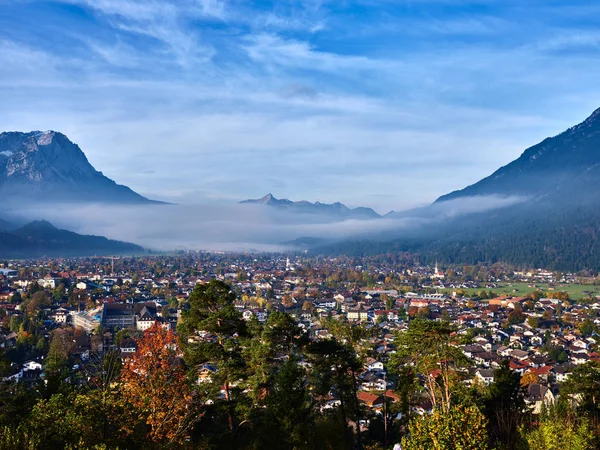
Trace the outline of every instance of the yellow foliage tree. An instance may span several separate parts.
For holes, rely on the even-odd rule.
[[[485,416],[475,407],[454,406],[445,412],[437,408],[432,414],[417,418],[409,424],[408,436],[402,440],[402,450],[445,450],[450,449],[473,450],[484,450],[488,448],[488,439]]]
[[[532,384],[536,384],[539,382],[539,378],[537,374],[536,374],[531,371],[526,371],[521,378],[521,379],[520,383],[522,387],[526,387]]]

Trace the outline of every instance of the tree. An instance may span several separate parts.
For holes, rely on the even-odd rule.
[[[591,336],[594,332],[597,332],[597,328],[592,320],[588,318],[581,322],[577,327],[580,332],[582,336],[587,337]]]
[[[21,294],[17,291],[15,291],[12,296],[11,295],[10,302],[13,304],[19,304],[22,302],[22,298]]]
[[[126,400],[144,419],[149,429],[148,437],[152,442],[166,444],[184,441],[195,419],[195,412],[190,388],[186,376],[179,354],[179,350],[175,334],[156,323],[144,332],[143,337],[137,341],[138,348],[131,358],[125,362],[121,376],[123,384],[123,390]]]
[[[304,301],[303,305],[302,306],[302,310],[307,312],[311,313],[313,312],[315,308],[313,303],[309,301]]]
[[[453,334],[457,331],[454,326],[446,322],[437,322],[426,320],[416,319],[411,322],[408,331],[397,334],[395,341],[397,351],[392,357],[392,365],[397,370],[406,365],[414,365],[419,374],[423,374],[425,387],[435,408],[440,408],[444,411],[449,411],[452,403],[452,392],[454,385],[460,381],[459,370],[467,364],[466,357],[459,348],[452,343]]]
[[[526,441],[528,445],[529,450],[561,450],[565,449],[574,450],[591,450],[596,447],[593,444],[592,434],[588,422],[585,418],[577,418],[573,412],[567,409],[566,411],[556,405],[549,410],[544,411],[538,426],[529,431],[522,429]]]
[[[544,296],[544,294],[543,292],[539,290],[534,290],[530,295],[530,296],[533,300],[537,302],[538,301]]]
[[[595,361],[591,361],[585,364],[576,366],[571,374],[565,382],[561,391],[561,396],[572,399],[577,406],[577,409],[590,417],[594,423],[600,416],[600,363]]]
[[[520,382],[521,386],[525,388],[532,384],[536,384],[540,381],[538,375],[533,372],[529,370],[525,372],[521,378]]]
[[[433,450],[459,449],[464,450],[484,450],[488,448],[487,441],[486,422],[485,418],[475,406],[465,407],[460,406],[453,406],[445,412],[440,409],[435,409],[432,414],[414,419],[409,425],[408,436],[402,440],[402,450],[420,450],[424,449]]]
[[[220,424],[226,422],[231,437],[242,421],[237,418],[236,410],[243,398],[244,383],[247,378],[247,361],[243,358],[241,341],[249,335],[246,323],[239,312],[234,308],[235,295],[227,284],[218,280],[212,280],[208,283],[196,285],[189,298],[189,310],[182,312],[182,321],[178,327],[181,342],[184,349],[185,362],[190,366],[192,379],[199,368],[205,364],[213,364],[217,369],[210,383],[203,384],[201,393],[217,399],[222,389],[226,399],[215,403],[216,415],[225,414],[226,418],[222,423],[220,417],[214,420]],[[214,337],[210,339],[203,339],[198,335],[207,333]]]
[[[503,360],[499,368],[494,371],[494,382],[489,386],[488,393],[485,403],[484,411],[489,423],[488,428],[491,443],[501,443],[506,449],[511,450],[515,448],[519,440],[518,428],[521,423],[525,407],[523,392],[520,385],[520,377],[518,373],[511,371],[508,360]]]
[[[67,377],[67,372],[69,365],[69,357],[74,349],[74,336],[70,330],[58,329],[52,333],[52,337],[50,343],[49,350],[44,369],[46,377],[46,382],[44,388],[45,394],[47,398],[58,391]]]
[[[533,316],[529,316],[527,319],[527,324],[532,328],[536,328],[536,330],[539,326],[539,320],[537,317]]]
[[[343,433],[343,448],[351,448],[354,441],[348,425],[349,421],[359,424],[361,412],[357,397],[357,375],[362,365],[358,359],[355,351],[349,343],[343,343],[334,338],[334,339],[312,341],[306,349],[312,366],[310,375],[313,394],[317,396],[327,396],[332,390],[336,392],[340,402],[339,413],[339,426]],[[362,448],[360,428],[356,427],[356,446]]]
[[[35,293],[30,299],[26,300],[23,304],[29,316],[32,317],[38,312],[41,306],[50,306],[51,302],[47,294],[43,290]]]
[[[286,307],[288,308],[292,306],[294,303],[290,295],[286,294],[285,294],[282,299],[282,304]]]
[[[268,391],[264,399],[264,408],[255,408],[254,413],[255,444],[259,448],[287,448],[291,449],[310,448],[313,439],[315,416],[315,411],[309,395],[305,370],[299,365],[296,357],[283,362],[271,373]],[[257,414],[262,416],[257,420]]]

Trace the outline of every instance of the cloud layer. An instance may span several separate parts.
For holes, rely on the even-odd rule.
[[[388,239],[401,236],[419,229],[428,224],[443,224],[446,219],[468,214],[512,206],[527,199],[519,197],[480,196],[463,198],[434,205],[430,208],[407,212],[402,215],[370,220],[351,220],[335,221],[329,218],[310,214],[294,213],[261,205],[246,205],[217,202],[188,205],[114,206],[87,204],[39,205],[23,207],[12,211],[11,219],[22,222],[43,219],[48,220],[56,226],[84,234],[92,234],[135,243],[154,250],[169,251],[177,249],[194,250],[239,251],[255,250],[266,251],[279,251],[292,249],[290,242],[300,238],[318,238],[330,241],[340,241],[353,238]]]

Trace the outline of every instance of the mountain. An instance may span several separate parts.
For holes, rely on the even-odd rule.
[[[360,255],[369,255],[406,252],[417,256],[423,261],[463,264],[506,262],[522,266],[574,271],[600,268],[600,108],[583,122],[554,137],[548,138],[524,151],[520,157],[475,184],[441,197],[428,207],[402,213],[394,213],[391,217],[402,219],[416,218],[420,221],[418,226],[399,228],[375,239],[359,236],[351,241],[339,242],[311,250],[316,253]],[[499,199],[507,200],[505,207],[488,207],[500,203]]]
[[[3,219],[0,219],[0,232],[7,231],[8,231],[15,228],[15,226],[11,223]]]
[[[158,203],[141,196],[125,186],[116,183],[98,171],[90,164],[82,150],[62,133],[51,131],[34,131],[30,132],[0,132],[0,196],[13,202],[34,201],[120,203],[129,204],[139,204]]]
[[[282,210],[287,210],[291,212],[298,213],[310,214],[340,219],[374,219],[382,217],[371,208],[361,207],[350,209],[343,204],[338,202],[332,204],[328,204],[317,202],[313,203],[306,201],[293,201],[286,199],[277,199],[272,194],[268,194],[259,199],[251,199],[240,202],[240,204],[245,204],[264,205]]]
[[[538,197],[548,198],[553,202],[573,201],[571,195],[575,195],[577,200],[594,200],[600,193],[600,109],[598,109],[583,122],[554,137],[548,138],[524,151],[519,158],[478,182],[461,190],[450,193],[439,198],[437,203],[466,197],[492,195]]]
[[[88,235],[81,235],[70,231],[59,229],[46,221],[34,221],[22,227],[9,231],[0,231],[0,252],[4,258],[28,258],[46,256],[50,257],[57,256],[66,257],[100,255],[131,254],[138,254],[144,251],[142,247],[130,243],[112,240],[103,237]]]

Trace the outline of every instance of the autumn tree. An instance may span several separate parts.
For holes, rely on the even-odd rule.
[[[593,437],[587,419],[583,417],[577,417],[571,409],[556,405],[547,410],[544,410],[538,424],[532,430],[526,430],[523,426],[521,430],[524,435],[529,450],[561,450],[565,449],[574,450],[591,450],[598,447],[594,446]]]
[[[407,437],[402,440],[402,450],[420,450],[424,449],[433,450],[459,449],[464,450],[484,450],[488,448],[485,416],[474,406],[466,407],[458,405],[450,407],[446,412],[436,408],[432,414],[416,418],[409,424]]]
[[[525,388],[532,384],[537,384],[539,381],[539,376],[533,372],[529,370],[522,375],[520,382],[521,386]]]
[[[144,332],[144,336],[137,341],[138,349],[124,364],[121,377],[125,399],[141,416],[148,427],[148,437],[153,443],[165,443],[183,442],[196,418],[197,412],[192,401],[192,397],[179,351],[177,340],[173,331],[167,330],[157,323]]]

